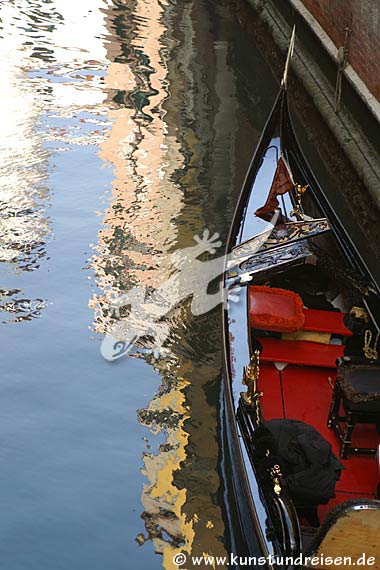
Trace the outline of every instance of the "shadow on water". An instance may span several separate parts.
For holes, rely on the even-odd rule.
[[[173,256],[195,247],[194,236],[217,232],[224,244],[244,174],[278,87],[263,59],[241,31],[231,3],[194,0],[178,4],[155,1],[84,0],[74,5],[63,0],[23,2],[16,8],[12,2],[2,6],[1,57],[4,63],[0,97],[4,134],[0,150],[1,184],[0,306],[3,326],[0,392],[5,412],[2,420],[0,481],[7,515],[0,520],[1,553],[7,570],[51,568],[68,570],[173,567],[174,553],[223,555],[236,547],[234,509],[226,502],[219,416],[221,354],[220,305],[203,314],[193,315],[191,274],[186,294],[145,335],[147,322],[156,320],[154,303],[141,321],[135,354],[110,363],[100,356],[100,345],[105,334],[128,335],[131,325],[130,294],[158,295],[173,274]],[[200,274],[198,288],[208,298],[208,282]],[[154,348],[154,340],[166,354],[157,358],[146,348]]]

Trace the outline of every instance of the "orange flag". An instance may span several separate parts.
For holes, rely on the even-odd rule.
[[[277,196],[285,194],[294,188],[294,184],[286,164],[282,156],[281,156],[278,162],[272,184],[265,204],[257,210],[256,209],[255,215],[259,217],[265,217],[265,215],[271,213],[277,209],[279,205],[279,202]]]

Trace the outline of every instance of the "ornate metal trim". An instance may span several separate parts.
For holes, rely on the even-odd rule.
[[[290,263],[312,255],[313,254],[306,240],[305,241],[295,242],[265,251],[259,253],[240,264],[240,268],[241,272],[257,273],[261,271],[266,270],[282,265]]]
[[[324,218],[310,220],[286,223],[282,226],[278,226],[273,230],[268,238],[262,246],[260,251],[279,246],[279,245],[312,237],[330,230],[330,226],[328,220]]]

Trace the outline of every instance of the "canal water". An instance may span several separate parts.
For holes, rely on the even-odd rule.
[[[101,354],[102,341],[117,326],[128,326],[128,309],[117,301],[131,291],[158,291],[173,273],[173,253],[196,246],[195,236],[218,235],[224,244],[244,173],[276,94],[277,84],[260,54],[242,32],[231,1],[194,0],[176,3],[165,0],[23,0],[1,3],[0,54],[1,59],[0,226],[1,405],[0,444],[0,565],[7,570],[105,570],[175,568],[172,558],[177,553],[224,555],[235,541],[235,525],[225,494],[219,415],[220,367],[220,305],[195,315],[191,305],[191,287],[160,325],[166,354],[155,354],[143,347],[110,363]],[[207,296],[207,281],[198,282]]]
[[[66,0],[26,0],[1,4],[1,197],[0,293],[1,341],[0,544],[1,567],[11,570],[104,570],[173,568],[172,556],[177,552],[223,554],[229,549],[230,534],[222,479],[219,430],[220,306],[194,318],[188,301],[179,304],[166,322],[170,331],[165,358],[142,354],[107,362],[100,353],[101,342],[115,320],[109,304],[133,287],[157,288],[170,276],[172,252],[195,245],[194,236],[218,232],[224,242],[244,172],[275,93],[275,83],[256,52],[241,61],[244,46],[231,3],[200,0],[177,3],[156,1]],[[263,77],[270,96],[248,90],[246,75]]]

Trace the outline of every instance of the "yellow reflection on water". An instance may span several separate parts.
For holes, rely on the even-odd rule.
[[[173,484],[173,474],[181,468],[181,464],[186,458],[185,448],[188,441],[189,435],[184,428],[184,423],[190,417],[183,391],[189,382],[179,377],[171,392],[155,397],[146,409],[140,412],[140,422],[157,432],[165,428],[166,440],[158,455],[146,453],[144,457],[144,472],[150,483],[144,486],[142,500],[147,537],[153,542],[156,552],[163,554],[163,566],[167,569],[175,568],[172,557],[178,552],[185,551],[190,554],[193,545],[194,535],[193,521],[188,519],[183,509],[186,502],[186,488],[180,489]],[[175,415],[176,420],[173,424],[167,416]],[[169,545],[163,534],[163,530],[169,538]]]
[[[145,410],[139,410],[139,421],[150,428],[155,433],[164,431],[166,435],[165,443],[160,446],[160,452],[156,455],[148,453],[144,455],[144,471],[150,482],[144,487],[142,501],[145,510],[142,516],[146,523],[147,536],[144,540],[151,539],[155,546],[156,551],[163,553],[163,565],[166,570],[174,570],[173,556],[181,552],[194,556],[199,556],[206,552],[215,556],[222,556],[226,554],[224,547],[220,540],[224,536],[225,530],[220,508],[212,499],[220,484],[217,468],[219,444],[215,435],[215,426],[217,421],[215,406],[210,405],[205,394],[205,382],[214,378],[218,363],[214,355],[194,366],[188,355],[172,355],[168,362],[155,365],[163,376],[166,384]],[[163,530],[170,539],[163,537]]]

